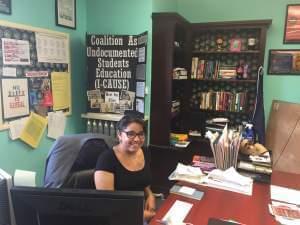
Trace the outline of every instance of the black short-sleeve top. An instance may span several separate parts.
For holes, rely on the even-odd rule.
[[[144,188],[150,185],[151,181],[150,160],[150,155],[147,149],[143,149],[143,152],[145,161],[144,166],[141,170],[135,171],[130,171],[125,168],[119,161],[112,149],[109,150],[102,153],[98,158],[96,166],[96,171],[100,170],[110,172],[114,174],[114,186],[115,190],[139,191],[144,191]]]

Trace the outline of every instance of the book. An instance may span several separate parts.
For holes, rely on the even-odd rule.
[[[252,163],[243,161],[239,161],[238,166],[237,164],[237,168],[258,173],[268,174],[272,174],[272,169],[268,167],[257,165],[256,165]]]
[[[189,186],[184,186],[176,184],[170,189],[170,193],[181,195],[185,197],[192,198],[192,199],[201,200],[204,195],[204,192],[201,191],[194,188],[188,187]]]

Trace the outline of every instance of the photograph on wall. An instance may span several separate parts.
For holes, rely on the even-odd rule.
[[[76,29],[76,0],[56,0],[56,24],[60,26]]]
[[[270,50],[269,53],[268,74],[277,75],[300,75],[300,50]]]
[[[11,0],[0,0],[0,13],[9,14],[11,14]]]
[[[2,79],[1,88],[2,86],[2,95],[3,119],[9,119],[29,115],[29,104],[28,87],[28,83],[27,79]]]
[[[290,5],[287,5],[286,14],[285,24],[284,39],[283,43],[300,43],[300,4],[294,4]]]

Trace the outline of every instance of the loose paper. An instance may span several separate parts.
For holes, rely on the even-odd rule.
[[[48,137],[55,139],[56,139],[61,136],[64,135],[65,126],[66,122],[66,118],[63,112],[61,111],[57,111],[59,112],[49,112],[48,115]]]
[[[24,128],[27,121],[28,117],[25,117],[23,118],[9,122],[9,135],[12,140],[14,140],[20,137],[22,130],[23,132],[23,128]]]
[[[190,187],[184,186],[182,186],[179,190],[179,192],[190,195],[194,195],[193,194],[195,191],[195,189]]]
[[[31,113],[30,117],[29,117],[23,130],[20,136],[20,139],[26,143],[34,148],[36,148],[40,142],[42,136],[46,127],[47,123],[47,119],[34,113]]]
[[[167,223],[165,224],[172,224],[172,222],[175,222],[179,224],[184,220],[186,216],[189,212],[193,205],[193,204],[187,202],[176,200],[175,202],[163,218],[162,221],[165,222]]]

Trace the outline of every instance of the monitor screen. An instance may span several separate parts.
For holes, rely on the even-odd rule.
[[[11,175],[4,171],[5,170],[0,169],[0,224],[3,225],[15,225],[14,218],[13,210],[11,201],[10,190],[12,186],[12,179]]]
[[[11,190],[13,204],[15,212],[16,224],[19,225],[143,225],[144,196],[144,192],[118,191],[101,191],[90,189],[59,189],[43,188],[21,187],[13,187]]]

